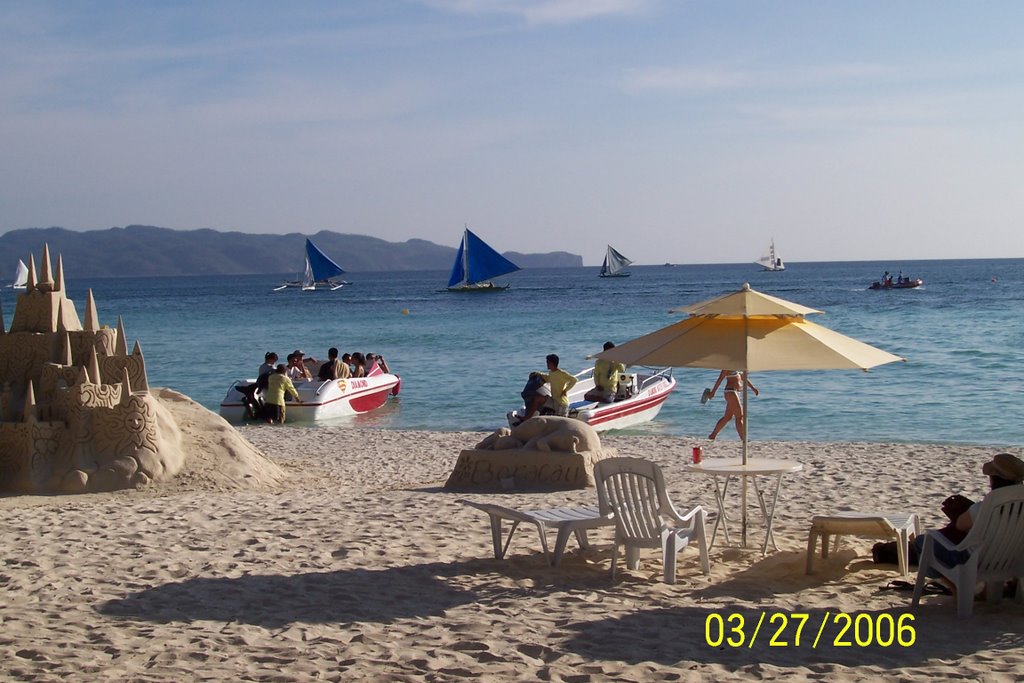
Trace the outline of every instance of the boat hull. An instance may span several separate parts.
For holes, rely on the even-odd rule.
[[[898,282],[891,284],[878,282],[874,282],[867,288],[871,290],[908,289],[911,289],[919,287],[924,284],[923,279],[917,278]]]
[[[508,289],[510,285],[499,285],[489,282],[483,282],[481,283],[465,284],[449,287],[445,291],[454,292],[479,292],[504,291]]]
[[[610,403],[601,403],[584,400],[585,394],[594,388],[592,368],[577,374],[578,381],[570,393],[570,416],[588,424],[597,431],[604,431],[628,428],[655,419],[665,402],[676,387],[676,381],[667,369],[658,372],[634,374],[635,389],[629,397]],[[525,406],[508,412],[506,417],[511,427],[518,424],[525,412]]]
[[[295,383],[296,389],[303,403],[288,401],[286,408],[287,422],[312,422],[367,413],[384,405],[389,397],[399,393],[401,381],[398,376],[387,373],[383,373],[368,377],[321,381],[317,380]],[[230,422],[239,423],[246,421],[246,409],[243,395],[236,387],[241,384],[252,384],[255,380],[233,383],[220,406],[220,415]]]

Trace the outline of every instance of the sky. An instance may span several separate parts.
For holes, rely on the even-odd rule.
[[[570,251],[597,265],[609,243],[638,263],[739,263],[759,258],[771,240],[786,261],[1024,257],[1024,3],[928,1],[536,0],[349,0],[342,2],[5,0],[0,9],[0,230],[54,226],[85,231],[133,224],[270,233],[333,231],[371,235],[395,242],[418,237],[455,247],[465,224],[500,251]]]

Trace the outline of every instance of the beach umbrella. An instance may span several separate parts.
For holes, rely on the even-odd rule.
[[[857,369],[862,370],[905,359],[806,320],[804,316],[822,312],[756,291],[746,283],[739,291],[669,311],[687,313],[689,317],[673,324],[595,355],[599,358],[634,365],[727,369],[750,372],[793,370]],[[742,400],[744,417],[742,463],[747,464],[747,434],[749,427],[747,407],[747,385],[744,381]],[[746,488],[744,479],[743,513],[745,533]]]

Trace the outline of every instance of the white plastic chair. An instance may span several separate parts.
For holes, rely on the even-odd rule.
[[[879,513],[839,512],[834,514],[813,517],[808,539],[806,569],[806,574],[811,574],[813,569],[813,560],[818,538],[821,537],[821,554],[823,559],[828,557],[830,536],[834,536],[833,552],[838,549],[841,536],[848,535],[870,538],[897,540],[898,562],[901,575],[905,576],[909,573],[908,552],[910,534],[920,535],[921,531],[918,516],[912,513]]]
[[[705,510],[699,505],[684,514],[680,514],[668,498],[663,473],[657,464],[643,459],[622,457],[600,460],[595,464],[594,472],[598,493],[599,509],[601,516],[614,518],[616,529],[610,575],[615,576],[619,545],[625,545],[627,566],[631,570],[639,567],[639,552],[641,548],[661,548],[663,554],[664,582],[675,584],[677,554],[685,548],[693,538],[697,541],[702,572],[708,575],[710,568],[705,523]]]
[[[999,602],[1003,596],[1004,584],[1011,579],[1017,579],[1016,602],[1024,602],[1024,499],[1024,485],[1011,485],[991,491],[985,498],[968,534],[960,544],[953,544],[942,534],[932,530],[926,534],[912,601],[915,606],[919,603],[929,571],[934,569],[953,583],[956,588],[958,617],[966,617],[972,614],[976,583],[985,582],[986,598],[989,602]],[[935,555],[936,543],[951,551],[966,551],[971,554],[965,563],[949,566]]]

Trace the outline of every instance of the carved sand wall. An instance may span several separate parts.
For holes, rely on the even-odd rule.
[[[602,449],[598,433],[587,424],[571,418],[545,416],[531,418],[513,429],[502,428],[487,437],[473,448],[461,451],[455,466],[445,485],[449,490],[504,491],[523,491],[583,488],[594,485],[593,466],[598,460],[616,455],[615,449]]]
[[[0,316],[0,491],[23,493],[72,493],[129,488],[172,477],[184,464],[181,433],[165,408],[150,394],[142,349],[136,341],[130,354],[121,318],[114,329],[101,325],[91,289],[88,294],[83,325],[71,300],[66,297],[62,260],[52,269],[48,247],[44,247],[38,276],[34,257],[30,257],[27,290],[18,296],[10,330],[5,330]]]

